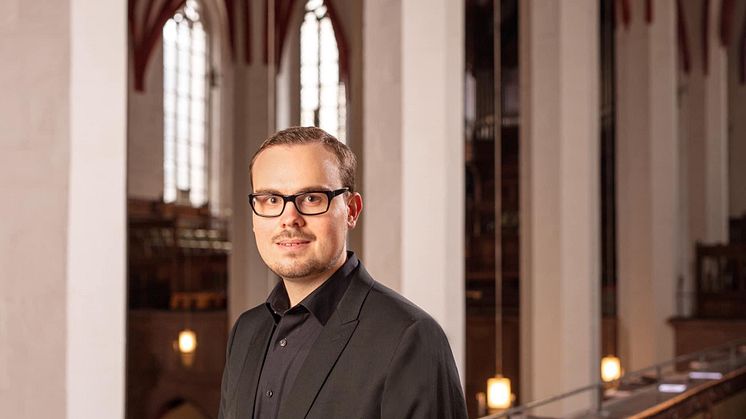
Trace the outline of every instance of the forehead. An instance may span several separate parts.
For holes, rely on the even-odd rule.
[[[254,163],[252,174],[253,189],[257,191],[262,190],[273,190],[289,194],[294,193],[300,189],[317,186],[331,189],[341,187],[341,182],[337,159],[334,154],[321,144],[305,144],[303,145],[283,145],[273,146],[261,152],[257,157]]]

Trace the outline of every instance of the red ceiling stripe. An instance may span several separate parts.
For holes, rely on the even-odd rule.
[[[263,43],[263,63],[267,64],[269,60],[268,57],[268,43],[269,35],[268,37],[269,31],[268,27],[269,15],[269,11],[268,0],[264,0],[263,5],[263,38],[264,42]]]
[[[653,1],[651,0],[646,0],[646,23],[651,24],[653,21],[654,16]]]
[[[742,25],[742,30],[740,42],[740,80],[741,84],[746,84],[746,10],[744,10],[744,13]]]
[[[619,0],[620,10],[620,16],[626,30],[628,28],[631,20],[631,7],[630,0]]]
[[[155,0],[150,0],[147,4],[143,17],[142,21],[144,25],[143,24],[143,28],[146,32],[151,27],[153,11],[155,4],[159,1]],[[161,0],[165,3],[168,3],[169,0]]]
[[[136,30],[135,17],[135,11],[137,6],[138,0],[130,0],[128,3],[128,24],[131,38],[133,43],[138,39],[138,31]]]
[[[349,75],[348,54],[348,49],[347,40],[345,35],[336,10],[331,1],[325,1],[330,19],[333,27],[339,53],[339,57],[340,79],[346,83]]]
[[[298,0],[276,0],[276,11],[275,15],[276,25],[275,52],[275,60],[277,63],[277,72],[279,70],[282,59],[282,52],[286,41],[289,35],[289,24],[293,8],[297,1]]]
[[[725,47],[729,46],[732,36],[734,13],[734,4],[733,0],[722,0],[720,11],[720,37],[721,45]]]
[[[235,7],[234,0],[224,0],[225,7],[226,11],[228,40],[229,44],[231,60],[235,62],[235,57],[236,53],[235,48]]]
[[[244,62],[248,65],[250,65],[252,61],[252,40],[251,31],[252,27],[251,22],[251,10],[252,0],[244,0],[244,26],[243,24],[244,31]]]
[[[691,54],[689,49],[689,45],[686,24],[682,2],[682,0],[677,0],[676,5],[677,28],[679,52],[681,56],[683,69],[685,74],[689,74],[691,67]]]
[[[702,0],[701,21],[701,35],[702,59],[703,71],[706,76],[709,72],[709,44],[710,22],[710,0]]]

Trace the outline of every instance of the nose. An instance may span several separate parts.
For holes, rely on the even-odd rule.
[[[290,227],[301,227],[305,225],[305,221],[303,217],[297,210],[295,204],[291,201],[286,202],[284,209],[280,216],[280,221],[283,228]]]

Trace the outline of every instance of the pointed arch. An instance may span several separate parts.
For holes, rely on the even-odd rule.
[[[129,0],[128,5],[128,18],[129,30],[133,52],[133,65],[135,90],[141,92],[145,90],[145,74],[155,48],[162,39],[162,30],[167,21],[180,9],[185,5],[186,0]],[[232,0],[221,2],[206,0],[201,0],[201,2],[209,12],[207,17],[211,33],[227,41],[220,44],[228,44],[227,48],[233,53],[234,46],[232,24],[233,20],[228,5]]]
[[[290,24],[292,17],[293,11],[297,9],[298,3],[305,3],[305,0],[274,0],[275,42],[275,56],[276,69],[280,68],[283,52],[291,29]],[[348,44],[346,35],[338,13],[333,1],[329,0],[325,0],[324,4],[327,8],[330,20],[333,27],[339,53],[340,78],[347,82],[349,77]],[[267,25],[267,18],[264,21],[264,46],[263,57],[264,63],[269,63],[269,58],[268,49],[269,41]],[[269,0],[265,0],[265,16],[267,16],[268,6]]]

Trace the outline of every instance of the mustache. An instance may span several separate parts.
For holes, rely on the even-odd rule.
[[[298,240],[311,241],[315,239],[315,236],[311,234],[306,234],[299,232],[284,231],[272,237],[272,241],[277,242],[281,240]]]

